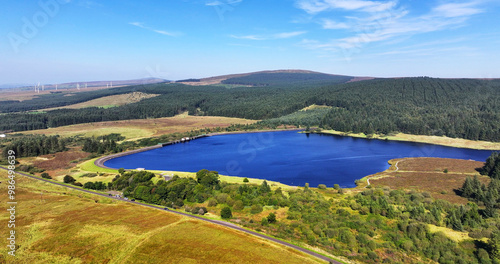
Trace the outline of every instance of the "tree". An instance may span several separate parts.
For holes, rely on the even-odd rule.
[[[498,230],[496,230],[492,232],[490,239],[488,243],[491,250],[491,255],[495,258],[500,258],[500,231]]]
[[[41,174],[41,177],[47,179],[52,179],[52,177],[47,173],[45,172]]]
[[[123,168],[121,168],[117,171],[121,174],[123,174],[125,171],[125,169]]]
[[[94,182],[86,182],[83,186],[83,188],[88,189],[95,189],[95,185]]]
[[[219,177],[218,172],[214,171],[209,171],[205,169],[201,170],[196,173],[197,182],[207,187],[215,187],[219,185]]]
[[[271,191],[271,189],[269,185],[268,185],[266,180],[264,180],[261,185],[259,189],[259,192],[262,193],[267,193]]]
[[[472,196],[474,192],[472,184],[472,180],[470,176],[467,176],[467,177],[461,189],[462,195],[464,197],[468,198],[472,197]]]
[[[72,184],[72,183],[76,182],[76,178],[75,180],[72,176],[69,175],[65,175],[63,179],[64,183],[68,183]]]
[[[275,223],[276,221],[276,216],[272,211],[267,217],[267,221],[270,223]]]
[[[244,183],[248,183],[249,181],[249,179],[245,177],[243,180]]]
[[[221,210],[221,217],[224,219],[228,219],[232,217],[232,212],[230,208],[230,207],[227,206],[225,207]]]

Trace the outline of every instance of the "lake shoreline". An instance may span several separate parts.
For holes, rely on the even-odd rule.
[[[500,151],[500,143],[493,142],[487,141],[476,141],[458,138],[451,138],[443,136],[434,136],[418,135],[398,133],[399,134],[386,136],[380,135],[374,135],[373,137],[369,137],[362,133],[350,133],[333,130],[321,130],[320,132],[316,132],[312,131],[309,133],[343,136],[347,137],[369,139],[384,140],[404,142],[408,142],[421,143],[444,146],[448,147],[461,148],[471,149],[476,150],[490,150],[494,151],[496,150]]]
[[[366,136],[346,134],[346,133],[335,131],[322,131],[320,132],[310,132],[315,134],[334,135],[339,135],[347,137],[356,138],[373,139],[377,139],[380,141],[388,141],[390,140],[404,142],[413,142],[429,144],[438,145],[449,147],[459,148],[459,146],[453,145],[438,144],[432,143],[428,141],[415,141],[405,140],[401,139],[397,140],[382,138],[367,138]],[[106,166],[104,164],[105,161],[115,158],[129,155],[162,147],[160,146],[150,146],[143,148],[124,152],[106,156],[96,159],[94,163],[97,167],[113,169]],[[301,128],[292,128],[290,129],[264,130],[244,131],[239,131],[216,133],[211,133],[204,136],[208,136],[206,137],[213,136],[239,134],[264,133],[269,132],[301,131],[305,130]],[[229,182],[237,182],[241,181],[242,176],[235,176],[225,175],[226,179],[223,179]],[[370,174],[362,177],[360,180],[366,184],[366,179],[370,178],[374,175]],[[287,186],[292,187],[298,187],[301,185],[282,183],[278,181],[275,181]],[[354,186],[352,187],[344,187],[350,189],[355,189],[358,187]],[[481,150],[486,150],[484,149],[476,149],[469,147],[466,149]],[[375,174],[382,173],[385,171],[381,171]],[[262,180],[256,178],[254,180]],[[393,160],[389,160],[389,163]]]

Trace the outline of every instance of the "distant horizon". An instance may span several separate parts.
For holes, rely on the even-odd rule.
[[[164,80],[167,82],[176,82],[181,80],[194,79],[203,79],[224,76],[229,75],[246,74],[250,74],[258,72],[267,71],[306,71],[315,72],[323,74],[345,76],[363,78],[363,77],[372,78],[413,78],[424,77],[442,79],[477,79],[490,80],[500,79],[500,77],[490,77],[486,78],[482,77],[446,77],[424,76],[420,75],[408,76],[358,76],[347,74],[341,74],[322,72],[306,70],[307,69],[278,69],[274,70],[262,70],[250,72],[244,72],[230,73],[211,76],[201,77],[190,77],[186,78],[169,80],[158,77],[134,78],[130,78],[118,80],[119,79],[85,80],[76,80],[64,82],[56,83],[57,82],[49,83],[44,83],[40,82],[40,85],[51,85],[72,84],[81,83],[79,84],[102,82],[113,82],[134,81],[150,79],[159,79]],[[39,83],[37,82],[32,84],[28,83],[0,83],[0,89],[23,88],[30,87]]]

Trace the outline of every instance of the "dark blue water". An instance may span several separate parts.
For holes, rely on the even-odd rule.
[[[195,172],[202,169],[214,170],[225,175],[264,179],[281,182],[289,185],[302,186],[307,183],[315,187],[319,184],[326,184],[329,188],[338,183],[341,187],[355,187],[354,181],[368,175],[383,171],[389,167],[388,160],[396,158],[409,157],[437,157],[484,161],[493,151],[487,151],[455,148],[426,144],[378,140],[360,139],[340,136],[296,133],[296,131],[286,131],[284,132],[274,132],[239,134],[215,136],[198,139],[187,143],[172,145],[161,148],[117,158],[104,162],[107,167],[128,169],[143,168],[151,170],[162,170]]]

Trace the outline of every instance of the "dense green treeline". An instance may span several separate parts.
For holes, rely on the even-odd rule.
[[[330,113],[325,116],[320,125],[324,127],[346,132],[351,131],[357,133],[362,132],[367,134],[376,133],[402,132],[411,134],[434,135],[442,135],[477,140],[487,140],[496,141],[500,140],[500,83],[492,81],[470,80],[448,80],[425,78],[405,78],[400,79],[376,80],[365,82],[361,85],[355,83],[345,84],[343,89],[332,92],[324,90],[316,96],[321,103],[334,106]]]
[[[485,165],[481,168],[480,172],[482,175],[486,175],[492,178],[492,179],[496,179],[500,180],[500,153],[495,152],[497,153],[494,153],[486,160]]]
[[[465,79],[402,78],[400,79],[380,79],[350,83],[322,85],[312,82],[305,84],[284,84],[261,87],[242,87],[231,89],[214,86],[190,86],[179,84],[158,84],[129,87],[125,88],[147,93],[160,95],[137,103],[107,109],[95,108],[50,111],[46,113],[32,114],[9,114],[1,116],[0,130],[14,129],[19,131],[83,123],[116,120],[155,118],[172,116],[188,110],[191,115],[210,115],[256,119],[273,119],[272,124],[285,123],[306,126],[315,126],[347,132],[361,132],[366,134],[400,132],[425,135],[439,135],[477,140],[500,141],[500,81],[493,81]],[[328,112],[321,110],[295,114],[301,116],[287,116],[313,104],[332,106]]]
[[[29,136],[17,138],[8,143],[3,149],[3,156],[5,157],[9,156],[8,153],[9,150],[13,150],[17,158],[24,157],[30,157],[37,156],[59,152],[67,150],[65,145],[72,140],[63,139],[58,136],[35,135],[33,136]]]
[[[98,154],[103,154],[109,152],[117,153],[123,151],[123,147],[119,144],[117,144],[117,141],[120,141],[126,138],[116,133],[98,137],[86,138],[83,139],[83,143],[82,150],[86,152]]]
[[[459,191],[461,196],[465,197],[474,202],[484,207],[483,214],[486,217],[497,217],[497,211],[500,207],[500,153],[493,153],[487,160],[482,168],[479,169],[481,174],[489,176],[491,179],[488,185],[482,184],[477,176],[472,177],[467,177],[462,187]]]
[[[298,126],[296,127],[303,126],[319,126],[323,119],[331,110],[330,108],[315,108],[317,109],[304,110],[295,112],[281,117],[264,120],[259,122],[259,124],[268,126],[291,125]]]

